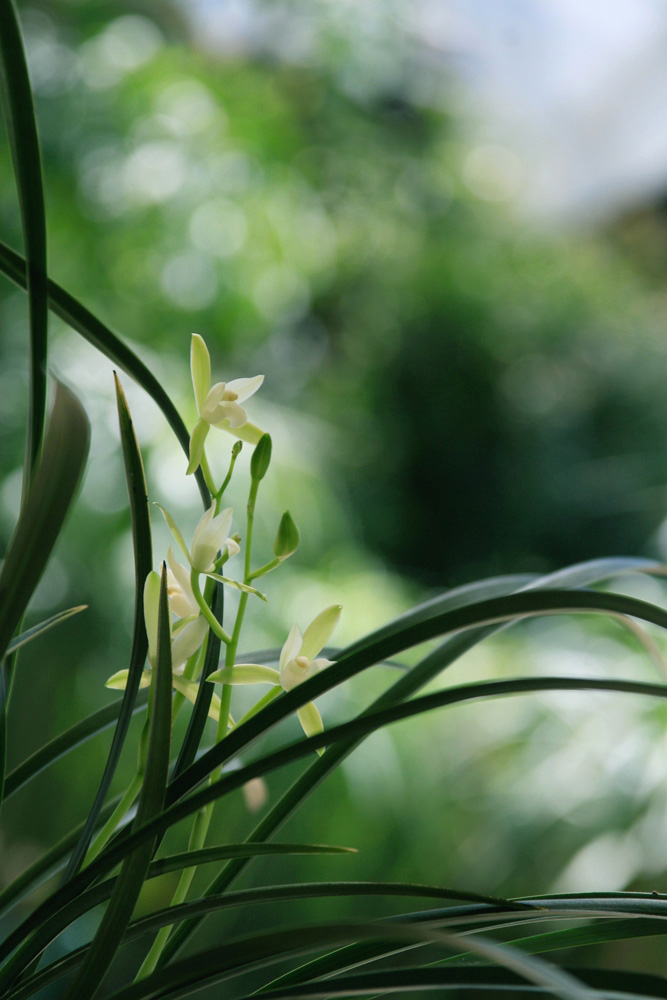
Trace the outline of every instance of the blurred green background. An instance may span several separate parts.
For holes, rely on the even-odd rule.
[[[446,587],[498,572],[541,572],[597,555],[660,555],[664,548],[667,341],[664,328],[665,217],[658,190],[645,191],[592,218],[549,221],[522,208],[520,161],[502,145],[480,141],[469,127],[453,60],[434,60],[394,15],[354,26],[326,5],[281,5],[274,46],[268,44],[273,6],[247,5],[266,31],[218,48],[201,41],[207,10],[147,2],[63,3],[21,4],[42,144],[49,227],[50,275],[129,341],[173,395],[190,426],[195,418],[187,365],[191,331],[207,339],[218,380],[265,373],[265,385],[249,405],[252,419],[273,433],[275,459],[261,502],[258,550],[268,551],[281,511],[288,506],[302,530],[302,547],[282,572],[266,579],[270,611],[253,609],[246,649],[281,643],[295,618],[303,627],[326,603],[343,603],[340,645]],[[591,888],[665,888],[665,710],[628,697],[555,695],[456,709],[418,725],[407,723],[370,740],[287,828],[286,838],[355,844],[359,857],[300,863],[303,877],[400,878],[440,882],[496,894]],[[110,698],[103,681],[127,662],[132,611],[131,548],[110,365],[54,319],[50,365],[80,393],[93,423],[93,452],[81,500],[35,600],[34,618],[85,601],[90,610],[23,656],[13,712],[31,721],[11,730],[11,764]],[[452,669],[452,680],[526,672],[605,674],[653,678],[656,669],[615,624],[561,622],[520,626]],[[8,805],[0,849],[0,879],[4,883],[86,813],[110,740],[109,735],[40,778]],[[26,308],[24,294],[0,279],[0,530],[9,538],[18,506],[26,399]],[[158,411],[124,380],[146,462],[150,499],[166,504],[190,531],[200,515],[185,461]],[[323,701],[325,721],[355,713],[386,680],[388,667]],[[0,164],[1,238],[20,249],[20,224],[5,136]],[[216,837],[236,840],[252,822],[240,797],[236,814],[220,819]],[[257,863],[254,876],[287,881],[298,865],[289,868]],[[659,953],[636,943],[629,957],[660,969]],[[636,595],[661,602],[660,586],[647,579],[631,585]],[[217,434],[211,462],[222,470],[232,440]],[[156,560],[169,544],[164,526],[154,518]],[[231,489],[237,511],[246,503],[241,473]],[[118,790],[132,773],[133,751],[128,751]],[[269,785],[272,800],[287,780],[279,775]]]

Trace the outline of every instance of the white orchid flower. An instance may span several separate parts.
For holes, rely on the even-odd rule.
[[[168,550],[167,590],[171,608],[178,618],[187,618],[200,615],[200,609],[194,596],[190,580],[190,572],[186,567],[176,561],[171,545]]]
[[[332,664],[330,660],[317,656],[331,636],[339,620],[342,609],[340,605],[333,605],[322,612],[312,621],[302,636],[296,623],[292,628],[281,650],[278,670],[264,665],[247,663],[223,668],[209,675],[208,681],[242,685],[260,683],[267,683],[288,691]],[[312,701],[297,710],[298,718],[307,737],[323,732],[323,724],[319,711]]]
[[[184,665],[202,646],[208,631],[208,624],[202,615],[196,617],[182,618],[171,627],[171,648],[172,672],[174,679],[183,673]],[[144,589],[144,616],[148,642],[147,658],[151,669],[143,671],[139,686],[141,688],[149,686],[156,662],[157,652],[160,577],[157,572],[151,572],[147,577]],[[115,689],[124,690],[127,684],[129,670],[121,670],[107,680],[106,686]]]
[[[226,548],[228,559],[237,554],[240,550],[238,543],[228,536],[231,526],[233,512],[232,508],[227,508],[217,515],[215,513],[215,502],[213,502],[200,520],[195,530],[191,547],[188,549],[183,537],[174,520],[166,509],[160,508],[175,539],[194,570],[200,573],[212,573],[215,568],[215,560],[219,551]]]
[[[248,415],[240,404],[254,394],[265,380],[263,375],[217,383],[211,387],[211,371],[210,356],[204,340],[197,334],[193,334],[191,344],[191,373],[199,420],[193,431],[190,441],[190,458],[187,473],[192,474],[201,462],[205,440],[211,426],[229,431],[237,437],[256,445],[263,432],[248,420]]]

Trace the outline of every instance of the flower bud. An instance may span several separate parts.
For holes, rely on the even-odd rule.
[[[272,443],[270,435],[266,432],[259,440],[251,457],[250,468],[252,479],[258,481],[264,478],[269,466],[271,457]]]
[[[299,544],[300,538],[299,531],[289,511],[285,511],[281,519],[273,548],[274,554],[277,558],[282,560],[287,558],[295,552]]]

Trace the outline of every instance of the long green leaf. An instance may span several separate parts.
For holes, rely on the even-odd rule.
[[[343,997],[365,995],[376,993],[386,994],[433,990],[467,990],[466,996],[474,997],[483,992],[509,992],[510,996],[531,994],[538,990],[538,995],[552,996],[550,987],[525,987],[525,980],[508,969],[473,966],[460,966],[455,968],[399,968],[362,973],[317,983],[307,983],[288,988],[262,991],[257,994],[268,1000],[319,1000],[328,997]],[[638,998],[667,997],[667,985],[662,977],[643,973],[625,972],[618,970],[576,968],[563,970],[575,975],[591,989],[588,993],[590,1000]]]
[[[222,741],[202,756],[171,785],[167,802],[172,802],[206,779],[210,772],[237,754],[259,735],[307,702],[356,675],[376,662],[386,659],[405,649],[444,634],[529,617],[569,613],[627,614],[667,628],[667,611],[652,604],[622,595],[585,591],[531,590],[488,599],[446,611],[419,615],[401,627],[387,629],[381,637],[351,647],[329,668],[282,695],[243,725],[236,728]]]
[[[46,220],[38,134],[29,76],[19,21],[13,0],[1,0],[0,9],[0,87],[17,187],[26,257],[26,283],[28,296],[30,341],[30,401],[28,411],[24,492],[25,497],[38,461],[42,442],[46,401],[47,326],[48,322],[47,279]]]
[[[160,816],[132,834],[121,843],[111,846],[68,887],[37,908],[31,919],[37,922],[56,910],[120,860],[131,850],[209,802],[238,787],[247,780],[302,757],[315,747],[359,737],[380,725],[444,704],[495,694],[530,690],[565,689],[621,690],[664,696],[667,689],[660,685],[648,685],[628,682],[556,678],[496,682],[490,685],[472,685],[437,693],[404,705],[373,713],[337,727],[320,736],[310,738],[276,752],[236,772],[224,776],[216,785],[202,790],[181,803],[177,803]],[[626,612],[629,601],[634,614],[665,615],[661,610],[637,601],[612,595],[616,604],[620,599]],[[576,593],[567,595],[572,600],[585,598],[587,608],[593,598],[609,600],[610,595]],[[546,593],[514,596],[539,597],[552,606],[557,595]],[[7,939],[5,947],[11,949],[22,939],[19,929]],[[29,926],[23,928],[24,934],[30,930]],[[314,682],[308,681],[302,688]],[[488,602],[483,602],[488,611]]]
[[[44,570],[78,488],[88,452],[90,431],[85,412],[72,392],[57,381],[55,397],[41,459],[21,511],[0,572],[0,662],[4,659],[6,652]],[[6,705],[11,686],[11,672],[3,668],[3,680],[0,689],[0,803],[4,790],[6,733]]]
[[[161,410],[185,453],[189,456],[189,433],[171,399],[159,381],[148,368],[125,343],[91,312],[50,278],[47,287],[49,308],[57,315],[126,373],[151,396]],[[19,287],[26,288],[26,269],[24,259],[4,243],[0,242],[0,270]],[[200,468],[195,473],[204,508],[210,505],[210,495],[202,473]]]
[[[662,571],[661,564],[650,560],[619,558],[611,558],[584,562],[538,578],[500,577],[463,586],[423,604],[396,620],[409,627],[426,615],[455,609],[474,600],[509,593],[520,587],[536,589],[558,586],[577,586],[588,585],[622,573]],[[425,658],[377,699],[368,711],[383,708],[407,698],[479,642],[491,635],[502,625],[482,627],[450,638]],[[275,833],[300,804],[356,746],[356,740],[328,749],[284,794],[249,837],[250,842],[263,841]],[[178,952],[197,926],[197,921],[191,921],[176,930],[165,947],[159,964],[167,964]],[[247,859],[239,859],[228,863],[209,887],[208,893],[224,892],[248,863]],[[382,640],[390,633],[397,623],[390,623],[362,641]],[[168,792],[168,802],[176,799],[179,790],[177,786]],[[341,659],[358,649],[358,643],[340,653]],[[261,727],[265,716],[261,713],[255,720],[255,726]]]
[[[41,460],[6,553],[0,576],[0,657],[5,655],[15,630],[42,575],[79,485],[89,447],[89,425],[84,411],[74,394],[61,383],[57,382],[55,398]]]
[[[97,711],[56,737],[29,757],[8,774],[6,780],[5,795],[6,799],[42,771],[75,748],[102,732],[117,721],[124,701],[120,699]],[[148,698],[148,691],[144,690],[139,693],[133,712],[138,712],[145,708]]]
[[[193,917],[224,909],[280,901],[334,897],[386,897],[417,896],[436,899],[466,899],[524,911],[529,908],[520,903],[514,904],[476,893],[411,883],[349,882],[338,881],[266,886],[242,890],[171,906],[157,911],[130,924],[124,937],[124,942],[142,935]],[[78,896],[49,919],[42,922],[21,954],[22,961],[26,964],[36,958],[61,933],[76,920],[110,898],[116,887],[117,879],[113,878],[97,884]],[[195,865],[231,857],[249,856],[247,847],[223,847],[189,852],[151,863],[145,875],[148,879]],[[273,854],[305,853],[281,850]],[[251,857],[270,852],[251,852]],[[83,960],[86,949],[80,953]]]
[[[21,633],[9,643],[7,650],[7,655],[11,654],[29,642],[40,636],[47,631],[77,614],[87,609],[88,605],[80,605],[57,613],[49,618],[29,628]]]
[[[627,692],[667,698],[667,686],[628,681],[555,677],[520,679],[465,685],[418,698],[410,702],[372,713],[335,727],[324,733],[305,739],[273,752],[246,766],[222,776],[220,780],[179,802],[136,829],[121,842],[111,845],[86,869],[38,907],[22,925],[9,935],[0,949],[0,957],[4,957],[38,926],[131,852],[147,843],[170,826],[215,800],[239,788],[248,780],[302,758],[318,746],[359,737],[393,721],[409,717],[434,708],[478,698],[545,690],[582,690]]]
[[[0,892],[0,915],[4,913],[64,867],[68,856],[80,836],[84,824],[82,823],[36,860]],[[100,827],[109,818],[120,800],[119,796],[104,807],[99,818]]]
[[[200,747],[215,686],[206,680],[211,673],[218,668],[221,642],[209,629],[207,646],[196,699],[189,721],[187,730],[173,772],[173,778],[177,776],[194,762]],[[215,619],[222,625],[224,607],[224,589],[222,583],[212,583],[213,597],[210,607]]]
[[[151,714],[145,773],[137,810],[136,825],[140,826],[161,812],[167,783],[171,740],[172,706],[171,624],[167,590],[166,567],[163,563],[160,588],[156,663],[151,690],[150,710]],[[125,859],[109,903],[82,967],[66,993],[66,1000],[88,1000],[95,995],[116,953],[140,893],[150,862],[155,842],[148,841]]]
[[[65,881],[78,871],[88,849],[98,817],[115,773],[134,710],[147,653],[148,643],[144,621],[143,596],[145,581],[152,568],[152,554],[151,531],[145,476],[141,454],[126,399],[118,378],[114,375],[119,423],[131,517],[135,573],[135,600],[133,634],[127,682],[116,727],[101,781],[80,840],[73,852],[63,877]]]
[[[353,935],[357,938],[377,936],[380,931],[378,924],[342,924],[334,926],[312,926],[276,931],[239,940],[202,953],[156,972],[144,980],[114,992],[108,1000],[142,1000],[149,997],[175,998],[191,996],[193,989],[215,984],[243,972],[282,960],[289,954],[299,954],[340,941],[346,935]],[[591,1000],[584,986],[570,973],[508,947],[476,937],[469,945],[485,957],[492,957],[529,981],[545,987],[567,1000]],[[461,938],[422,928],[394,925],[389,932],[389,937],[425,940],[451,947]],[[381,933],[386,934],[390,925],[383,925]]]
[[[114,992],[110,1000],[142,1000],[149,997],[190,997],[195,989],[221,982],[242,973],[281,961],[289,954],[299,954],[353,939],[373,939],[381,935],[390,939],[437,943],[452,947],[460,943],[462,938],[426,928],[396,925],[360,923],[342,924],[279,929],[226,943],[155,973],[145,979]],[[569,1000],[589,1000],[580,983],[570,974],[529,956],[522,955],[514,949],[477,938],[469,944],[484,957],[493,957],[529,980],[545,986]],[[10,993],[12,1000],[31,994],[39,986],[46,985],[43,974],[33,980],[30,994],[19,989]],[[70,970],[71,961],[60,962],[59,975]]]

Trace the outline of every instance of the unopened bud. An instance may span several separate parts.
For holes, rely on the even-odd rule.
[[[299,544],[300,538],[299,531],[288,510],[282,516],[274,544],[273,548],[275,556],[279,559],[285,559],[292,555],[296,550]]]
[[[263,479],[269,467],[271,457],[272,443],[270,434],[266,433],[262,435],[254,449],[250,464],[250,469],[253,480],[258,481]]]
[[[233,446],[231,454],[233,459],[237,458],[241,451],[244,443],[240,440],[236,440]]]

